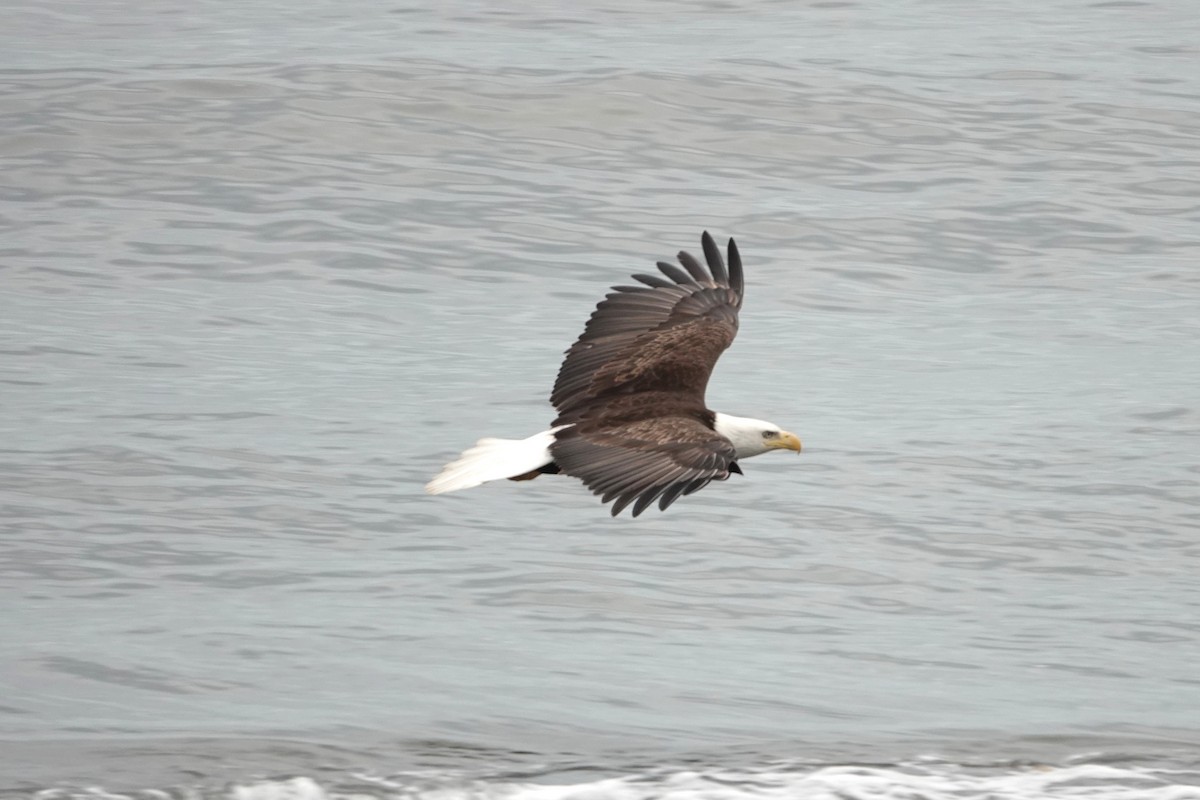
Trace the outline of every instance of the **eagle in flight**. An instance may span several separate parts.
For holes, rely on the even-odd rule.
[[[549,399],[559,414],[549,429],[522,440],[483,438],[440,472],[425,488],[431,495],[456,491],[497,479],[528,480],[545,473],[575,476],[606,503],[611,502],[614,517],[632,503],[635,517],[656,501],[663,511],[675,501],[733,473],[743,474],[738,462],[775,449],[801,451],[800,438],[772,423],[715,412],[706,407],[705,390],[718,357],[735,339],[744,291],[742,263],[734,240],[728,240],[728,265],[707,230],[701,239],[708,270],[688,252],[678,253],[679,265],[657,262],[662,275],[638,274],[631,276],[642,285],[617,285],[595,309],[578,340],[568,350]]]

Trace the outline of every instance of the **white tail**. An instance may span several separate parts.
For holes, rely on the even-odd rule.
[[[467,450],[456,460],[446,465],[439,474],[424,487],[428,494],[439,494],[473,487],[489,481],[519,476],[551,463],[550,447],[555,439],[554,434],[564,426],[560,426],[521,440],[490,438],[480,439],[475,446]]]

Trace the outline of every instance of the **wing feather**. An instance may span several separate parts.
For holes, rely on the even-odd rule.
[[[637,516],[658,499],[662,509],[683,494],[694,492],[714,479],[727,477],[736,454],[732,444],[696,419],[685,417],[658,417],[615,425],[600,421],[579,423],[560,432],[551,448],[552,457],[563,473],[577,477],[605,503],[613,502],[611,513],[616,516],[633,502],[633,516]]]
[[[675,284],[660,277],[653,275],[641,273],[630,276],[635,279],[651,287],[658,288],[673,288]]]
[[[659,501],[659,506],[660,510],[665,510],[682,494],[689,484],[682,482],[678,482],[668,487],[663,493]]]
[[[676,266],[667,262],[657,262],[658,268],[666,275],[678,285],[700,288],[700,284],[692,279],[688,273]]]
[[[709,287],[716,287],[717,285],[714,279],[693,256],[685,251],[680,251],[677,255],[678,259],[698,285]]]
[[[734,240],[730,238],[727,246],[729,258],[729,278],[728,285],[735,291],[739,298],[743,295],[744,289],[744,279],[741,259],[739,250]]]
[[[702,236],[702,246],[706,260],[714,276],[720,273],[728,275],[721,252],[712,237],[706,230]]]
[[[702,239],[708,270],[687,252],[678,256],[684,268],[661,261],[657,264],[664,277],[637,273],[632,277],[643,286],[618,286],[598,304],[579,339],[568,350],[550,398],[560,415],[556,424],[571,424],[586,415],[602,415],[605,402],[610,398],[642,392],[675,392],[677,401],[702,410],[708,378],[719,356],[735,339],[743,296],[742,266],[734,242],[730,240],[728,269],[710,235],[705,231]]]

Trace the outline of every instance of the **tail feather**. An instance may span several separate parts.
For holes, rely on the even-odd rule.
[[[560,426],[521,440],[482,438],[471,448],[463,452],[459,458],[449,463],[424,487],[428,494],[439,494],[474,487],[486,482],[522,475],[538,469],[552,462],[550,447]]]

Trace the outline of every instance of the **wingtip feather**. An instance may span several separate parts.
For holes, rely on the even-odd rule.
[[[740,252],[734,239],[732,237],[728,240],[727,251],[728,249],[729,284],[738,295],[740,299],[744,295],[744,278],[742,262],[740,256]]]
[[[674,284],[658,276],[649,274],[639,273],[631,276],[636,280],[653,288],[672,288]]]
[[[699,286],[689,274],[679,267],[668,262],[657,262],[658,268],[669,278],[677,284],[685,286],[693,286],[699,288]]]

